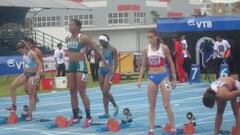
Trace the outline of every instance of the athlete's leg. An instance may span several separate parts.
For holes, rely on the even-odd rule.
[[[7,110],[9,110],[14,109],[14,106],[16,111],[16,88],[17,88],[25,83],[27,80],[26,76],[23,74],[19,75],[10,85],[10,94],[12,102],[12,107],[7,108]]]
[[[26,120],[31,120],[32,118],[32,113],[34,109],[36,101],[36,90],[37,80],[36,82],[35,77],[29,77],[27,82],[27,86],[29,87],[27,87],[29,95],[29,103],[28,118],[27,116]]]
[[[231,106],[234,114],[237,130],[238,128],[237,135],[240,135],[240,117],[239,106],[237,100],[237,98],[235,98],[231,100]]]
[[[217,111],[215,120],[215,124],[214,135],[218,135],[219,133],[220,128],[222,123],[222,120],[224,112],[226,105],[226,101],[220,100],[217,99],[217,103],[216,101],[217,105]]]
[[[158,89],[157,85],[150,80],[148,80],[148,94],[149,110],[149,126],[150,130],[153,130],[154,129],[155,121],[155,117],[156,103],[158,91]]]
[[[85,108],[86,113],[87,113],[87,117],[90,118],[91,118],[90,114],[90,102],[88,97],[86,93],[87,80],[86,75],[85,73],[79,73],[81,72],[77,73],[76,72],[77,83],[76,81],[77,85],[77,88],[79,91],[81,98],[83,102],[83,104]],[[89,112],[87,112],[88,110]]]
[[[161,80],[160,87],[162,95],[162,99],[163,105],[167,113],[168,119],[170,123],[173,127],[175,130],[175,120],[174,115],[170,102],[170,97],[171,93],[169,92],[171,92],[168,85],[170,85],[169,79],[167,78],[165,78],[162,82]]]
[[[86,118],[84,121],[83,126],[85,128],[89,127],[92,121],[90,110],[90,102],[89,98],[86,93],[87,80],[86,75],[85,73],[77,73],[77,87],[78,89],[82,100],[85,108]]]
[[[118,115],[118,107],[113,96],[112,95],[110,91],[111,85],[111,81],[110,83],[111,79],[110,76],[107,75],[104,80],[104,83],[102,91],[103,92],[103,96],[105,99],[104,100],[110,101],[112,104],[115,110],[114,111],[114,116]],[[108,103],[107,104],[108,106]]]
[[[75,73],[67,73],[67,83],[68,87],[70,90],[71,99],[71,103],[73,114],[73,118],[78,119],[79,115],[79,111],[78,100],[77,94],[76,81],[76,77]]]
[[[104,97],[104,91],[103,93],[104,84],[105,80],[104,82],[105,78],[106,77],[99,75],[99,83],[103,96],[103,102],[105,114],[109,115],[109,110],[108,106],[109,100],[108,102],[107,98]]]

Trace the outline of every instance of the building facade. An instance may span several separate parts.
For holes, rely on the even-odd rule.
[[[104,33],[109,35],[112,45],[116,47],[120,51],[139,51],[146,47],[148,43],[147,41],[146,34],[148,30],[156,27],[156,21],[158,17],[166,18],[167,17],[187,17],[200,14],[201,0],[71,0],[75,2],[80,2],[90,8],[92,10],[64,10],[52,9],[38,10],[29,12],[27,16],[28,20],[34,29],[37,29],[43,32],[63,40],[69,34],[68,29],[69,20],[74,19],[80,19],[83,25],[82,32],[92,37],[92,38],[96,43],[99,35]]]

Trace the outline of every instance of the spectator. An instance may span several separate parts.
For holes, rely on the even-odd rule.
[[[190,78],[191,68],[191,63],[190,59],[191,57],[188,51],[188,44],[185,38],[185,35],[183,35],[180,37],[183,50],[184,61],[183,66],[185,73],[187,73],[187,75],[184,75],[188,77],[185,77],[189,79]]]
[[[88,55],[88,58],[90,65],[91,74],[93,82],[98,81],[98,73],[99,63],[96,57],[95,51],[93,50],[92,49]]]
[[[183,68],[184,59],[183,56],[183,50],[182,45],[178,37],[176,36],[173,37],[174,47],[174,53],[173,53],[175,56],[175,61],[176,69],[178,77],[178,81],[181,83],[185,82],[186,81],[185,72]]]
[[[55,62],[56,62],[57,74],[58,78],[60,76],[65,76],[66,71],[65,64],[64,55],[65,55],[64,51],[62,47],[62,43],[58,43],[57,46],[57,48],[54,53]]]
[[[214,44],[214,53],[216,57],[215,59],[217,68],[216,71],[216,78],[219,78],[220,67],[221,65],[224,61],[226,57],[225,57],[226,55],[229,51],[231,46],[230,45],[227,40],[226,40],[219,36],[216,36],[216,42]]]

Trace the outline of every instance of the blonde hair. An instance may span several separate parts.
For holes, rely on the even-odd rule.
[[[20,40],[17,44],[16,46],[17,50],[27,48],[26,42],[24,40]]]

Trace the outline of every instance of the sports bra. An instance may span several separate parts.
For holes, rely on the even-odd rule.
[[[30,56],[30,54],[26,54],[28,55],[23,55],[24,68],[33,68],[37,67],[37,63],[36,62],[33,58],[33,57]]]
[[[102,48],[101,53],[104,59],[110,67],[113,65],[114,59],[113,53],[113,49],[110,45],[106,48]],[[100,64],[101,68],[103,66],[101,62]]]
[[[165,56],[163,52],[162,46],[163,46],[161,43],[159,49],[154,51],[152,50],[151,45],[148,46],[147,57],[148,57],[149,67],[161,67],[165,65]]]
[[[81,52],[79,51],[85,47],[85,44],[81,43],[80,39],[80,35],[79,33],[77,40],[73,40],[75,41],[71,40],[71,37],[70,40],[67,41],[67,45],[68,51],[73,52]]]

